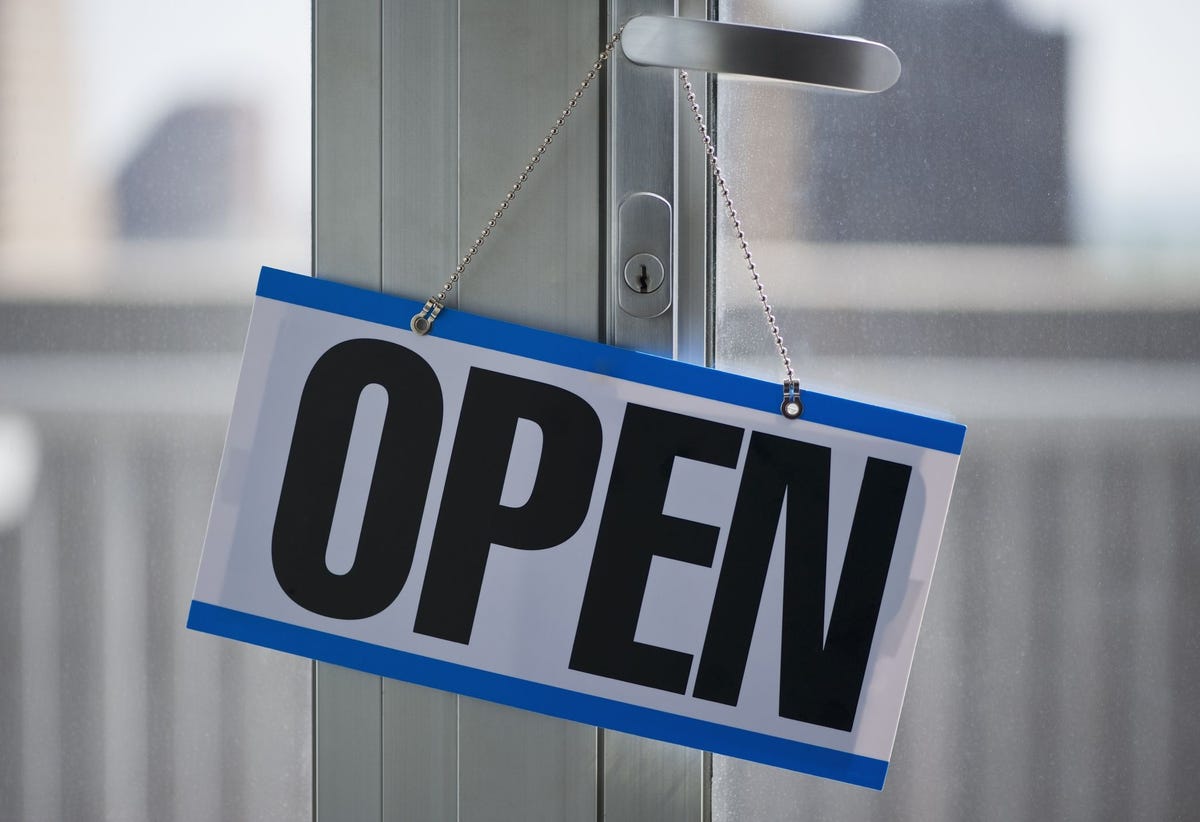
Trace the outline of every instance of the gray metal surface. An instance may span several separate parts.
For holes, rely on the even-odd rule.
[[[313,215],[314,275],[375,289],[381,286],[381,260],[380,223],[382,170],[380,144],[381,45],[379,31],[382,10],[380,0],[343,0],[337,3],[319,0],[313,5]]]
[[[452,269],[459,255],[458,217],[459,179],[459,10],[457,2],[409,3],[388,2],[382,9],[382,132],[381,136],[383,291],[424,301]]]
[[[597,802],[596,779],[596,728],[469,698],[460,697],[460,768],[459,801],[461,822],[559,822],[563,820],[590,820],[596,818]]]
[[[604,731],[604,819],[640,822],[701,822],[707,818],[710,779],[706,766],[707,754],[698,750],[612,731]]]
[[[645,15],[634,18],[627,23],[621,42],[623,51],[630,60],[640,65],[698,70],[796,82],[856,92],[879,92],[891,87],[900,77],[900,63],[894,52],[884,45],[854,37],[845,37],[675,17]]]
[[[367,288],[381,288],[381,237],[382,159],[380,150],[382,59],[380,28],[382,9],[379,0],[351,0],[347,2],[315,2],[313,10],[314,145],[313,196],[313,266],[315,275]],[[382,808],[382,678],[315,662],[314,681],[314,813],[316,820],[379,821]]]
[[[382,732],[383,780],[382,816],[384,820],[414,819],[430,822],[452,822],[458,819],[459,740],[458,735],[459,699],[457,695],[407,683],[384,679],[383,684]]]
[[[459,205],[459,249],[464,250],[475,238],[597,56],[608,32],[600,33],[600,10],[592,0],[541,0],[508,6],[500,14],[490,0],[462,0],[460,7]],[[582,100],[523,188],[522,192],[461,283],[460,305],[471,311],[594,340],[599,338],[601,185],[599,128],[603,94],[595,87]],[[429,281],[435,289],[450,271],[444,269]]]
[[[373,821],[380,819],[382,804],[382,681],[380,677],[323,663],[315,663],[313,697],[315,709],[314,724],[315,818],[321,820]]]

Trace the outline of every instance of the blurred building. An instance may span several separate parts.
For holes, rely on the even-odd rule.
[[[281,233],[269,218],[261,153],[262,128],[259,112],[244,103],[221,100],[175,102],[115,171],[94,166],[83,152],[85,131],[78,100],[81,90],[69,24],[70,9],[64,0],[0,0],[0,294],[22,297],[147,294],[162,280],[163,265],[179,266],[182,242],[202,241],[206,246],[206,276],[195,278],[195,288],[219,293],[232,279],[241,289],[265,254],[252,244],[271,246],[263,237]],[[277,244],[306,249],[306,240],[289,235]],[[249,256],[255,265],[226,263]]]
[[[90,267],[106,224],[102,189],[81,160],[77,136],[78,126],[64,4],[61,0],[3,0],[0,4],[0,288],[45,290],[52,281],[54,290],[70,289],[91,276]]]
[[[795,192],[808,216],[807,239],[823,241],[1046,244],[1070,240],[1066,159],[1067,38],[1062,34],[1037,30],[1014,18],[1005,0],[863,0],[854,16],[828,28],[884,42],[898,53],[904,69],[897,86],[885,93],[868,97],[827,94],[807,94],[813,175],[805,189]]]
[[[260,182],[259,123],[254,111],[240,105],[223,101],[179,106],[160,121],[119,172],[114,187],[120,235],[131,238],[213,238],[232,234],[245,235],[262,226],[263,199]]]

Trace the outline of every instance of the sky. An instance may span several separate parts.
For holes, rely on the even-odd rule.
[[[1102,244],[1109,241],[1200,247],[1200,95],[1193,86],[1200,75],[1200,51],[1193,42],[1200,20],[1200,3],[1168,0],[1005,0],[1018,16],[1036,26],[1066,29],[1072,38],[1069,154],[1083,240]],[[128,157],[160,117],[181,99],[231,98],[259,105],[265,119],[270,187],[279,200],[308,199],[310,5],[304,0],[66,0],[77,61],[81,137],[87,162],[108,176]],[[818,30],[844,14],[854,0],[761,0],[754,4],[763,19],[743,21]],[[986,2],[992,0],[926,0],[931,3]],[[726,0],[725,7],[736,13],[738,0]]]

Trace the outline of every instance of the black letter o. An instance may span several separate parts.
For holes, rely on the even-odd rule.
[[[339,343],[319,358],[303,388],[272,537],[272,563],[280,586],[294,602],[315,613],[341,619],[362,619],[386,609],[401,592],[410,571],[442,422],[442,399],[437,375],[421,357],[400,345],[375,339],[354,339]],[[360,395],[372,383],[387,391],[388,404],[353,567],[343,575],[333,574],[326,565],[328,542]]]

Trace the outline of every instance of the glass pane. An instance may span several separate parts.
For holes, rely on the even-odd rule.
[[[1200,72],[1200,54],[1190,42],[1200,11],[1166,0],[1099,4],[1057,0],[828,0],[803,4],[766,0],[722,0],[721,17],[741,22],[857,35],[891,44],[905,68],[895,89],[863,98],[725,78],[719,84],[720,156],[802,386],[953,416],[968,425],[966,446],[888,780],[881,794],[720,757],[714,761],[714,819],[1165,819],[1191,816],[1200,797],[1191,762],[1200,744],[1200,651],[1192,636],[1198,618],[1200,512],[1200,181],[1200,118],[1178,83]],[[782,370],[724,215],[718,216],[717,359],[719,367],[781,381]]]
[[[263,263],[306,270],[309,253],[309,15],[307,3],[213,0],[149,3],[132,0],[0,0],[0,661],[0,820],[295,820],[311,816],[310,663],[189,632],[184,628],[258,268]]]

